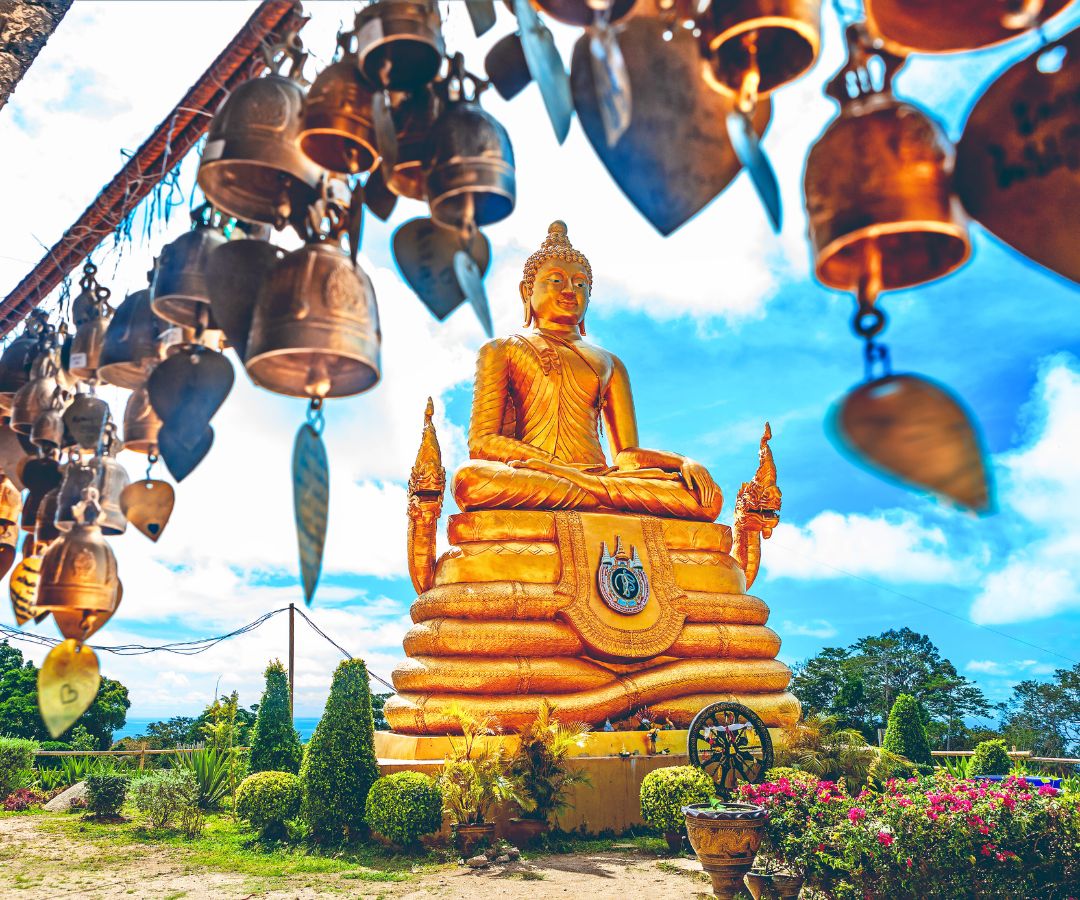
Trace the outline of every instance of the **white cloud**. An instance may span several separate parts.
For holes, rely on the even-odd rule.
[[[971,567],[950,554],[949,542],[943,528],[926,526],[917,515],[903,510],[891,510],[873,515],[845,514],[834,511],[823,511],[804,526],[780,525],[763,551],[764,565],[770,578],[787,577],[808,580],[833,580],[853,575],[896,583],[957,583],[971,579]]]
[[[826,639],[836,636],[838,632],[834,625],[824,619],[814,619],[809,621],[799,622],[785,620],[780,627],[780,632],[786,636],[803,636]]]
[[[964,670],[973,673],[995,676],[1034,675],[1048,675],[1053,673],[1057,667],[1053,665],[1029,659],[1008,661],[990,660],[971,660],[964,666]]]

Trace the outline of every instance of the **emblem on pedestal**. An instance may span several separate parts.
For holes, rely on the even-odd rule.
[[[631,546],[630,553],[626,553],[622,546],[621,538],[617,534],[615,551],[613,556],[609,553],[606,542],[602,542],[601,558],[598,571],[598,587],[602,598],[608,607],[622,614],[631,615],[641,612],[647,605],[650,592],[649,581],[635,547]]]

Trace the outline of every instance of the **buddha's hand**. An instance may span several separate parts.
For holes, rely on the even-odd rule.
[[[719,490],[705,466],[691,459],[685,459],[679,469],[680,476],[686,485],[695,495],[702,507],[710,507],[713,503]]]
[[[592,487],[595,481],[595,476],[580,468],[557,461],[537,458],[532,458],[521,460],[512,460],[507,464],[512,468],[533,470],[564,478],[574,484],[588,489]]]

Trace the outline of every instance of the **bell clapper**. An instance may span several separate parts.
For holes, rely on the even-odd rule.
[[[875,364],[880,363],[887,376],[891,371],[888,348],[875,340],[887,325],[887,318],[883,310],[876,305],[882,286],[882,258],[880,246],[874,238],[864,244],[864,264],[857,287],[857,308],[851,324],[854,333],[865,341],[865,381],[874,381]]]

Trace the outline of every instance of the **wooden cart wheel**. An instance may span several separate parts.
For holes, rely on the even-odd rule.
[[[718,795],[728,798],[735,794],[740,783],[762,783],[767,771],[773,764],[773,751],[770,733],[758,715],[742,704],[731,702],[718,702],[705,707],[693,718],[688,735],[688,752],[691,764],[703,769],[714,781]]]

